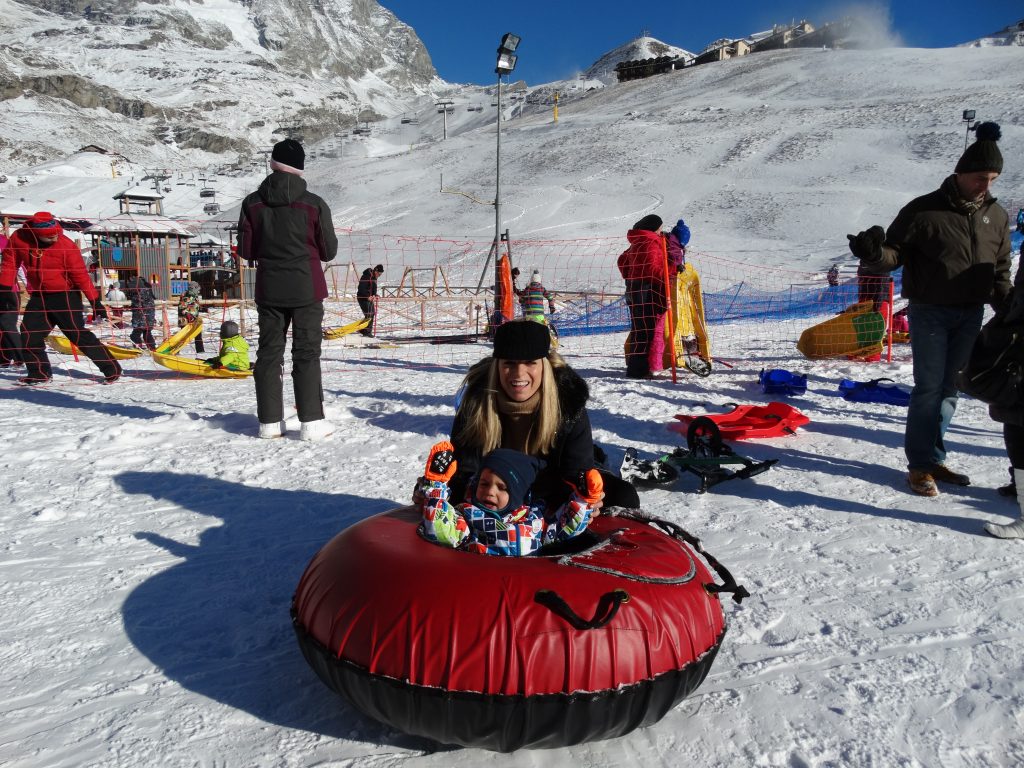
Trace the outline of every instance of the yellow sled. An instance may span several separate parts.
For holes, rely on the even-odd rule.
[[[243,371],[226,368],[216,368],[199,359],[188,358],[170,354],[165,354],[155,351],[151,354],[155,362],[162,366],[172,370],[196,376],[214,378],[227,378],[232,379],[247,378],[252,376],[252,369]]]
[[[153,353],[164,355],[175,355],[187,344],[192,341],[195,337],[201,333],[203,328],[201,320],[197,320],[186,325],[164,340]]]
[[[854,304],[838,315],[830,319],[804,330],[797,344],[798,350],[809,359],[852,356],[857,357],[869,357],[882,352],[883,339],[885,334],[885,320],[882,314],[874,310],[872,301]]]
[[[666,342],[664,363],[665,367],[671,367],[673,362],[671,356],[674,352],[676,367],[684,367],[701,376],[706,376],[711,372],[712,361],[699,276],[692,264],[687,263],[677,274],[675,290],[672,296],[672,307],[675,335],[674,341],[668,338],[670,331],[669,322],[665,323]]]
[[[65,336],[61,335],[51,334],[46,338],[46,342],[49,347],[60,354],[75,355],[82,355],[81,350],[75,345]],[[103,345],[114,359],[123,360],[138,358],[143,352],[139,349],[123,347],[111,344]]]
[[[331,340],[340,338],[362,330],[368,327],[370,323],[370,318],[365,318],[342,326],[324,329],[322,332],[324,340]]]
[[[179,351],[202,331],[202,324],[201,319],[187,325],[163,341],[152,354],[154,361],[165,368],[192,375],[211,378],[226,378],[230,379],[247,378],[252,376],[252,370],[241,371],[224,368],[215,368],[204,361],[199,359],[183,357],[178,355]]]

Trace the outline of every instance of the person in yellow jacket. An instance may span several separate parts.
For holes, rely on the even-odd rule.
[[[220,332],[221,344],[218,356],[205,360],[210,366],[227,368],[231,370],[249,370],[251,366],[249,355],[249,345],[240,333],[239,325],[233,321],[225,321],[221,326]]]

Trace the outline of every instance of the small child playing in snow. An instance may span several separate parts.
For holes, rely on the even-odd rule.
[[[603,485],[599,472],[593,469],[583,473],[578,483],[572,484],[571,498],[556,510],[549,512],[543,502],[530,503],[529,490],[544,462],[521,452],[508,449],[495,449],[483,457],[479,471],[468,487],[466,502],[455,506],[449,503],[449,489],[447,482],[457,470],[452,443],[444,441],[433,446],[427,462],[423,491],[421,533],[426,539],[444,546],[492,555],[523,556],[534,554],[544,545],[578,536],[587,528],[592,512],[592,504],[601,498]]]
[[[206,311],[201,302],[201,291],[199,283],[195,281],[190,281],[185,292],[180,297],[177,309],[178,315],[178,327],[183,328],[189,324],[198,320],[201,313]],[[201,355],[205,351],[202,333],[198,333],[194,339],[195,351]]]
[[[249,370],[251,366],[249,358],[249,346],[245,339],[241,336],[239,327],[237,323],[229,320],[222,323],[220,331],[221,344],[218,357],[208,358],[205,362],[214,367],[240,371]]]
[[[532,320],[543,323],[547,322],[544,310],[546,302],[549,313],[554,314],[556,310],[552,295],[544,286],[541,281],[541,273],[535,269],[528,285],[517,293],[525,317]]]

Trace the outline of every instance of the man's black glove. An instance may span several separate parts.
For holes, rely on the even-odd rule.
[[[98,296],[97,298],[92,301],[93,319],[96,320],[109,318],[106,310]]]
[[[0,311],[10,311],[18,309],[19,299],[18,293],[11,287],[5,286],[0,286]]]
[[[997,311],[997,315],[1000,315],[1000,320],[1007,325],[1016,325],[1024,323],[1024,288],[1016,288],[1005,301],[1004,306],[1004,311],[1001,313]]]
[[[851,252],[862,262],[868,265],[878,263],[882,258],[882,246],[885,240],[885,230],[881,227],[876,225],[855,235],[847,235]]]

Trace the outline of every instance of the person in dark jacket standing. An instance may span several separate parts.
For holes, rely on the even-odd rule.
[[[1000,494],[1015,497],[1019,507],[1019,517],[1006,525],[988,521],[983,527],[986,532],[999,538],[1024,538],[1024,401],[1019,401],[1011,405],[990,403],[989,410],[991,418],[1003,425],[1004,443],[1010,463],[1011,484],[998,490]],[[998,324],[1013,328],[1018,334],[1024,331],[1024,261],[1020,261],[1018,265],[1011,299],[1003,312],[998,312],[989,325]]]
[[[296,408],[301,425],[300,439],[318,441],[334,430],[324,417],[320,362],[322,333],[323,301],[328,293],[321,262],[331,261],[336,256],[338,244],[328,205],[318,196],[309,192],[303,178],[305,153],[300,143],[289,138],[274,145],[271,158],[271,174],[242,202],[238,227],[240,256],[256,266],[255,293],[259,325],[257,357],[254,372],[260,438],[278,438],[285,433],[283,401],[283,363],[289,327],[292,333],[292,376]]]
[[[379,264],[374,267],[365,269],[361,275],[357,289],[357,301],[364,314],[364,318],[370,321],[368,326],[360,330],[361,334],[370,337],[375,335],[376,298],[378,289],[377,284],[378,279],[384,272],[383,264]]]
[[[866,270],[876,275],[904,267],[902,295],[909,300],[914,385],[906,421],[905,442],[910,489],[921,496],[938,496],[937,482],[968,486],[970,478],[947,467],[943,438],[957,405],[956,373],[966,364],[981,325],[985,303],[991,304],[997,313],[1004,310],[1011,292],[1009,216],[988,191],[1003,169],[1003,159],[998,147],[999,125],[984,122],[976,128],[976,141],[963,152],[953,172],[936,191],[910,201],[899,213],[886,232],[879,225],[849,237],[851,250]]]
[[[55,325],[60,328],[67,338],[92,360],[104,375],[104,383],[113,383],[121,376],[121,368],[93,333],[85,328],[82,300],[83,293],[92,305],[94,317],[105,317],[106,313],[95,286],[89,278],[79,246],[63,234],[62,228],[53,215],[47,212],[37,212],[13,233],[4,251],[0,274],[0,292],[5,310],[17,308],[10,303],[17,294],[13,289],[19,268],[24,268],[31,296],[25,308],[23,320],[23,356],[27,375],[18,381],[26,385],[38,385],[51,381],[52,369],[43,343]]]

